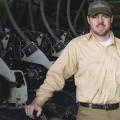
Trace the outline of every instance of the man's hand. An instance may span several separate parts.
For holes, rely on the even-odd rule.
[[[40,117],[38,116],[40,116],[42,112],[42,108],[38,105],[34,103],[28,105],[26,105],[25,108],[26,115],[33,119],[35,119],[35,117]],[[36,116],[34,114],[34,112],[36,112]]]

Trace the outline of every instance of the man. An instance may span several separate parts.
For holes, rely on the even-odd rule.
[[[120,39],[114,36],[114,35],[110,29],[111,25],[113,21],[113,17],[110,5],[105,1],[96,0],[89,5],[87,19],[91,29],[89,33],[78,37],[74,39],[68,44],[64,50],[61,55],[54,64],[49,70],[45,79],[44,83],[37,92],[36,97],[33,102],[29,105],[25,107],[26,114],[33,119],[33,110],[37,111],[37,116],[39,116],[42,110],[41,107],[52,95],[55,90],[59,90],[63,88],[65,81],[69,77],[74,74],[76,89],[76,99],[80,106],[77,115],[77,120],[120,120],[120,115],[119,117],[120,111],[119,107],[120,99]]]

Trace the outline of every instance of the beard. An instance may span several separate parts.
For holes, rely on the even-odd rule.
[[[107,35],[109,32],[110,31],[110,27],[108,27],[106,28],[106,26],[104,24],[98,24],[96,27],[98,30],[92,29],[93,33],[96,34],[96,35],[101,36],[101,37]],[[100,31],[99,29],[101,29]],[[102,27],[100,28],[100,27]],[[103,29],[103,30],[102,30]]]
[[[108,34],[110,30],[108,29],[103,32],[93,31],[96,35],[100,36],[104,36]]]

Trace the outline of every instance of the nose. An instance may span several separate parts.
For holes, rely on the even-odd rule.
[[[98,16],[98,21],[99,23],[103,23],[103,17],[102,16]]]

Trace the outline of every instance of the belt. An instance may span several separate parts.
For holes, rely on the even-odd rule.
[[[120,104],[119,103],[111,104],[96,104],[88,103],[84,103],[80,102],[79,104],[84,107],[93,108],[93,109],[97,109],[110,110],[114,110],[119,108]]]

